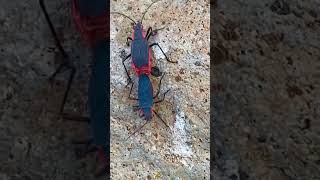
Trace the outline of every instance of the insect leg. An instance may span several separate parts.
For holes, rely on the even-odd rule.
[[[163,102],[167,93],[171,90],[170,89],[168,90],[164,93],[163,98],[159,100],[154,102],[155,104],[158,103]]]
[[[132,79],[131,79],[127,69],[124,63],[130,56],[131,58],[131,54],[130,54],[125,58],[123,59],[122,63],[126,72],[127,76],[129,80],[129,83],[128,84],[132,83]]]
[[[151,36],[155,36],[158,32],[159,31],[165,28],[165,27],[160,28],[158,29],[152,30],[152,29],[150,26],[147,32],[147,39],[148,41]],[[149,33],[150,30],[150,35]]]
[[[60,65],[57,69],[51,76],[49,79],[49,80],[51,83],[54,79],[56,75],[62,71],[63,67],[68,67],[69,62],[68,61],[68,56],[61,44],[58,37],[54,27],[50,19],[49,15],[47,11],[43,0],[39,0],[39,1],[41,8],[42,9],[45,16],[47,22],[51,31],[53,37],[55,41],[56,45],[58,48],[60,52],[63,56],[65,62]]]
[[[170,128],[169,127],[167,124],[156,111],[153,111],[155,114],[166,126],[166,127]]]
[[[129,40],[133,41],[134,40],[130,37],[127,37],[127,40],[126,45],[129,46],[130,44],[129,45]]]
[[[73,81],[74,76],[76,72],[76,71],[75,67],[70,67],[70,66],[68,67],[72,70],[71,71],[68,82],[66,91],[65,91],[62,103],[60,109],[60,114],[63,114],[63,111],[66,100],[70,89],[71,85]]]
[[[61,64],[60,64],[56,70],[49,78],[50,83],[52,84],[54,79],[55,79],[56,75],[60,73],[63,69],[63,68],[67,66],[66,64],[68,63],[63,63]]]
[[[152,27],[149,27],[146,34],[147,40],[149,40],[149,39],[152,34]]]
[[[138,100],[140,99],[136,98],[131,97],[131,95],[134,83],[132,81],[132,83],[128,97],[130,100]]]
[[[165,57],[167,61],[172,63],[176,63],[178,62],[170,61],[169,59],[166,55],[162,49],[159,45],[158,43],[154,43],[150,45],[149,46],[149,47],[158,46]]]
[[[165,74],[164,72],[162,76],[161,75],[160,81],[158,85],[158,89],[156,94],[153,98],[154,100],[157,96],[158,98],[158,96],[160,92],[161,84],[163,78]]]
[[[129,138],[128,136],[125,141],[126,141],[132,136],[141,130],[149,121],[146,121],[145,123],[136,130],[130,135],[129,134]]]
[[[68,57],[68,56],[61,44],[58,37],[54,27],[51,21],[45,6],[43,0],[39,0],[39,2],[45,16],[46,20],[48,24],[52,34],[55,40],[57,46],[59,50],[62,54],[64,57]]]

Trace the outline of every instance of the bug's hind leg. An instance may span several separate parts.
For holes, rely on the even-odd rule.
[[[168,124],[166,123],[156,111],[153,111],[158,118],[165,124],[165,126],[169,128]]]
[[[133,133],[128,136],[125,140],[126,141],[132,136],[140,131],[149,121],[145,121],[145,123],[134,131]]]
[[[131,97],[131,95],[134,83],[132,83],[128,97],[130,100],[140,100],[137,98]]]
[[[158,85],[158,89],[157,92],[153,97],[154,100],[157,96],[158,98],[158,96],[160,92],[162,80],[165,74],[164,72],[162,76],[161,75],[160,81]]]
[[[159,100],[154,102],[155,104],[158,103],[163,102],[167,93],[171,90],[170,89],[168,90],[163,94],[163,98]]]
[[[173,63],[178,63],[170,60],[169,59],[164,52],[158,43],[154,43],[150,45],[149,46],[149,47],[158,46],[161,51],[165,57],[168,62]]]

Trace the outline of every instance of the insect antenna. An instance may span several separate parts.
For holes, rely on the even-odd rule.
[[[125,142],[126,141],[132,136],[141,130],[149,121],[146,121],[144,124],[137,129],[127,138],[126,138]]]
[[[122,13],[118,12],[110,12],[110,14],[118,14],[123,16],[129,19],[135,24],[136,24],[135,20],[134,20],[130,17]]]
[[[157,2],[161,1],[162,0],[158,0],[154,2],[149,5],[143,14],[142,18],[141,19],[141,25],[144,18],[145,15],[150,7]]]

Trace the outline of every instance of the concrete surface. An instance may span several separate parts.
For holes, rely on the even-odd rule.
[[[166,90],[171,89],[164,102],[155,105],[155,109],[167,122],[170,128],[168,128],[155,116],[150,124],[146,125],[142,131],[126,141],[125,140],[132,132],[144,122],[132,108],[137,102],[127,99],[130,87],[126,87],[127,81],[125,72],[122,64],[121,53],[123,49],[128,54],[131,48],[126,46],[126,38],[131,35],[132,27],[128,19],[118,15],[111,15],[111,102],[112,106],[111,117],[111,175],[112,179],[209,179],[209,73],[210,66],[209,43],[210,34],[209,29],[209,1],[163,0],[153,5],[149,10],[143,22],[145,30],[150,26],[154,29],[165,27],[149,40],[150,44],[157,41],[172,61],[178,61],[178,65],[166,62],[159,48],[153,47],[153,60],[166,74],[162,82],[160,97]],[[152,1],[151,0],[133,1],[118,0],[111,3],[111,11],[123,12],[136,20],[141,18],[142,14]],[[156,91],[159,78],[151,77]],[[136,97],[137,88],[133,87],[133,93]],[[130,68],[130,63],[125,64]],[[131,72],[131,78],[135,75]]]

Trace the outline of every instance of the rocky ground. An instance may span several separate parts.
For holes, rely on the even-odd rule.
[[[294,0],[290,1],[278,0],[256,1],[255,0],[241,1],[226,0],[224,1],[214,1],[211,7],[213,18],[211,22],[214,31],[211,37],[213,46],[211,50],[213,54],[212,80],[215,82],[211,92],[213,96],[213,104],[211,108],[214,113],[213,131],[215,136],[213,146],[215,154],[213,175],[215,179],[268,180],[313,180],[320,179],[320,159],[319,102],[320,38],[319,34],[320,26],[319,1],[302,1]]]
[[[168,128],[155,116],[150,124],[146,125],[144,129],[135,136],[125,141],[132,132],[144,122],[133,109],[136,102],[128,99],[130,87],[126,87],[127,81],[125,72],[122,64],[121,53],[124,49],[127,55],[131,48],[126,46],[126,37],[131,36],[132,30],[130,20],[118,15],[112,15],[111,22],[111,105],[111,175],[112,179],[167,179],[171,178],[186,179],[209,179],[209,81],[210,64],[209,47],[209,17],[209,1],[164,0],[155,4],[149,10],[143,23],[146,30],[150,25],[153,29],[163,28],[158,34],[150,39],[150,44],[157,41],[170,59],[179,63],[173,64],[167,62],[158,47],[153,47],[153,61],[166,74],[162,82],[160,97],[166,90],[171,89],[164,102],[155,105],[155,109],[168,124]],[[137,2],[121,0],[111,2],[111,11],[123,12],[136,20],[140,19],[143,12],[152,1],[146,0]],[[156,91],[160,78],[151,77]],[[136,96],[137,87],[135,85],[132,92]],[[126,63],[126,67],[130,68],[130,64]],[[134,83],[137,84],[137,78]]]

